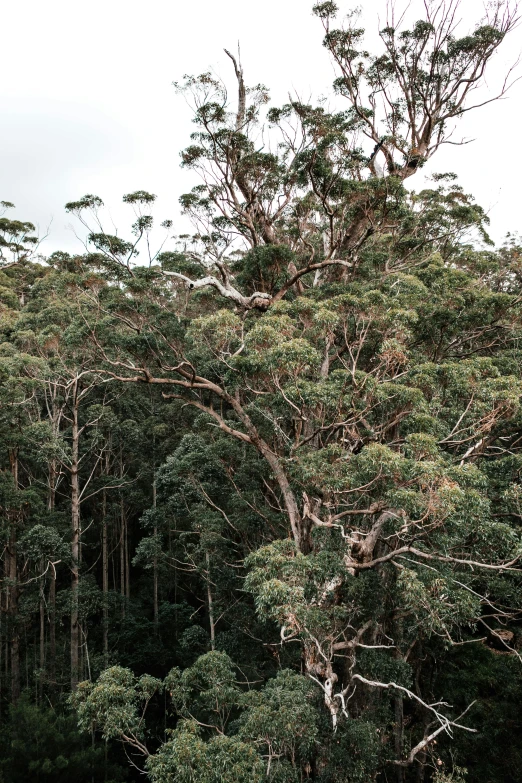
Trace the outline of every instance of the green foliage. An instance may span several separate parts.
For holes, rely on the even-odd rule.
[[[297,780],[299,767],[313,757],[318,736],[318,718],[311,683],[300,675],[288,670],[282,670],[272,679],[268,681],[262,691],[250,691],[244,695],[242,703],[246,708],[238,723],[240,736],[243,740],[252,744],[267,762],[267,774],[269,779],[290,781]]]
[[[176,711],[184,717],[191,717],[195,715],[207,725],[211,724],[221,733],[225,731],[231,710],[238,702],[240,692],[235,683],[236,677],[231,659],[224,653],[212,651],[198,658],[192,666],[182,671],[176,668],[166,676],[165,685],[170,694]]]
[[[104,203],[92,193],[65,206],[85,229],[86,254],[53,253],[46,263],[36,263],[34,225],[0,215],[0,519],[2,586],[0,641],[1,774],[5,780],[103,780],[128,777],[183,782],[364,783],[377,780],[461,781],[467,775],[480,783],[520,783],[521,758],[515,739],[520,728],[521,482],[521,247],[515,235],[497,250],[488,238],[488,216],[451,174],[437,174],[418,193],[405,184],[444,144],[497,48],[517,20],[511,6],[493,2],[479,26],[458,37],[449,14],[427,3],[425,18],[381,31],[382,50],[369,54],[356,11],[339,20],[335,2],[314,5],[337,73],[333,109],[326,101],[270,106],[266,87],[245,85],[241,63],[228,52],[237,80],[238,105],[229,104],[230,89],[210,72],[175,85],[193,107],[194,131],[181,163],[200,179],[180,203],[194,233],[172,238],[172,220],[155,223],[156,196],[141,189],[122,196],[130,217],[127,232],[106,226]],[[62,707],[67,695],[82,735]]]
[[[356,718],[345,725],[333,739],[329,748],[327,765],[318,778],[321,782],[338,783],[363,783],[375,777],[376,772],[382,762],[383,749],[379,739],[379,729],[376,723]]]
[[[225,779],[231,783],[260,783],[264,778],[263,765],[253,748],[234,737],[217,736],[206,742],[202,741],[196,725],[190,722],[183,722],[172,734],[170,739],[162,745],[161,749],[147,760],[147,768],[154,783],[166,783],[174,779],[183,783],[220,783]]]
[[[65,783],[73,779],[81,783],[88,783],[93,779],[106,779],[116,783],[127,778],[125,771],[113,758],[106,760],[103,746],[93,747],[90,737],[79,735],[75,715],[58,708],[35,706],[27,694],[16,707],[10,709],[8,720],[4,719],[2,730],[2,747],[0,753],[0,763],[1,779],[7,783],[24,783],[31,780]]]
[[[160,681],[147,674],[137,678],[129,670],[118,666],[114,666],[104,671],[96,683],[86,681],[79,684],[77,690],[71,694],[71,703],[77,711],[79,728],[85,731],[92,731],[96,727],[100,730],[104,739],[121,738],[125,736],[142,738],[142,705],[147,703],[161,687]]]

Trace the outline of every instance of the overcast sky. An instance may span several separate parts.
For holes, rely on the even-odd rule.
[[[311,15],[312,0],[146,0],[90,0],[89,4],[60,0],[15,0],[3,4],[1,45],[0,198],[14,202],[17,208],[13,216],[37,223],[42,232],[51,227],[41,251],[81,249],[71,229],[71,218],[63,210],[64,203],[94,192],[110,206],[116,224],[123,220],[121,195],[142,188],[158,195],[158,218],[178,217],[177,197],[195,183],[192,174],[179,170],[179,150],[186,146],[192,127],[188,110],[171,85],[185,73],[199,73],[210,68],[233,83],[230,63],[222,47],[234,49],[239,41],[247,84],[262,82],[270,87],[275,103],[286,101],[289,90],[305,98],[328,94],[334,71],[323,46],[321,22]],[[499,242],[507,231],[521,230],[520,203],[522,160],[520,153],[520,115],[522,81],[514,85],[507,99],[471,113],[460,124],[458,135],[477,139],[465,147],[446,147],[437,154],[431,167],[436,171],[456,171],[462,184],[490,214],[492,236]],[[493,91],[522,47],[522,30],[515,30],[495,59],[488,78],[488,89]],[[364,17],[368,27],[377,30],[386,0],[366,0]],[[463,29],[480,16],[481,4],[476,0],[462,0]],[[354,4],[339,1],[344,11]]]

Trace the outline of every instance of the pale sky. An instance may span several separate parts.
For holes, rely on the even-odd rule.
[[[62,0],[11,0],[2,6],[0,161],[0,199],[13,201],[18,209],[11,216],[36,223],[44,234],[50,224],[49,235],[40,250],[81,250],[62,205],[91,192],[102,197],[119,227],[125,223],[121,195],[142,188],[158,195],[157,217],[174,219],[174,231],[180,228],[177,198],[197,182],[192,174],[179,169],[179,151],[187,144],[193,128],[188,110],[171,85],[186,73],[199,73],[211,69],[234,84],[231,65],[222,48],[236,49],[239,40],[247,84],[265,83],[270,89],[275,103],[286,102],[289,90],[305,98],[328,94],[334,73],[322,40],[321,23],[311,14],[312,0],[195,0],[191,3],[174,0],[90,0],[89,4]],[[522,162],[519,149],[522,81],[514,85],[507,99],[470,113],[461,123],[456,136],[477,139],[465,147],[446,147],[438,152],[429,167],[434,171],[456,171],[462,184],[490,214],[492,237],[499,242],[507,231],[522,231],[522,220],[519,214]],[[496,57],[487,80],[492,93],[522,48],[522,27],[511,34]],[[368,0],[364,5],[365,23],[374,33],[384,15],[385,0]],[[463,29],[480,16],[482,6],[478,0],[462,0]],[[422,183],[415,176],[410,182],[417,190]],[[344,12],[354,3],[338,1]]]

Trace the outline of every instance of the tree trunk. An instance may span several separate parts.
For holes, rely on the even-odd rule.
[[[56,576],[53,569],[49,590],[50,621],[49,636],[49,674],[51,682],[54,684],[56,683]]]
[[[10,515],[9,541],[6,554],[7,562],[7,575],[9,580],[8,597],[10,625],[11,694],[11,703],[15,705],[20,695],[20,649],[18,619],[18,601],[19,593],[17,559],[17,534],[18,510],[13,510]],[[10,463],[14,486],[18,490],[18,455],[13,450],[10,454]]]
[[[106,503],[106,492],[104,488],[102,500],[102,581],[103,603],[103,648],[104,666],[108,668],[108,535],[107,526]]]
[[[50,576],[49,597],[49,675],[50,681],[54,684],[56,681],[56,572],[53,566]],[[48,508],[49,512],[53,512],[55,507],[57,479],[58,479],[57,462],[53,457],[49,464],[49,481]],[[60,424],[63,408],[59,408],[56,399],[56,385],[53,389],[51,386],[50,392],[52,403],[52,428],[54,437],[58,437],[60,429]]]
[[[72,421],[71,468],[71,568],[72,575],[71,582],[71,616],[70,639],[71,681],[71,690],[75,690],[78,683],[79,673],[79,558],[80,536],[80,502],[79,479],[79,441],[78,406],[78,389],[76,384],[74,389]]]
[[[153,618],[155,633],[158,633],[159,617],[158,588],[158,560],[155,554],[153,561]],[[153,490],[153,509],[156,510],[157,500],[156,479],[154,474],[152,490]],[[158,534],[158,530],[155,517],[154,530],[155,546]]]
[[[403,757],[403,743],[404,727],[403,704],[403,698],[400,696],[396,696],[394,700],[394,709],[395,713],[394,732],[395,756],[397,760],[401,760]],[[397,783],[404,783],[404,767],[396,766],[396,777]]]
[[[51,682],[54,684],[56,680],[56,574],[54,566],[51,573],[51,579],[49,589],[49,673]],[[49,485],[48,508],[51,513],[54,510],[56,493],[56,463],[52,459],[49,469]]]
[[[124,545],[125,567],[125,597],[128,604],[130,597],[130,564],[129,555],[128,532],[128,525],[126,522],[125,529],[125,541]]]
[[[126,523],[123,496],[120,499],[120,573],[120,584],[121,606],[122,619],[124,619],[126,615],[126,604],[125,581],[125,546],[124,542],[125,538],[125,527]]]
[[[11,528],[8,551],[9,565],[9,613],[11,621],[11,637],[10,648],[11,670],[11,703],[16,704],[20,695],[20,650],[18,620],[18,595],[17,576],[16,529],[14,523]]]
[[[39,693],[41,699],[43,688],[43,682],[45,667],[45,602],[44,597],[45,581],[45,577],[42,576],[40,580],[39,593],[39,672],[40,670],[39,679],[40,682]],[[45,564],[42,558],[41,569],[44,573]]]
[[[206,554],[206,566],[207,570],[206,581],[207,591],[208,609],[210,630],[211,650],[215,651],[215,624],[213,602],[210,578],[210,560],[208,552]]]

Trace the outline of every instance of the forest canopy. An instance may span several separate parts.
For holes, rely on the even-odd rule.
[[[422,180],[424,167],[443,145],[456,142],[461,116],[505,95],[514,80],[510,71],[498,93],[484,93],[490,62],[519,21],[515,4],[494,1],[466,31],[458,21],[459,0],[426,1],[422,18],[413,21],[389,3],[376,52],[368,53],[358,14],[323,1],[312,8],[336,71],[331,102],[305,103],[294,97],[275,107],[265,85],[248,86],[239,55],[228,52],[231,80],[227,85],[209,71],[174,84],[192,108],[194,128],[180,161],[196,182],[179,204],[191,231],[174,237],[172,218],[158,223],[156,196],[142,189],[123,195],[130,224],[113,229],[101,197],[89,193],[66,204],[86,251],[41,256],[34,224],[13,218],[13,204],[3,200],[0,221],[0,500],[3,540],[0,615],[0,782],[149,780],[153,783],[366,783],[370,781],[512,783],[522,782],[521,714],[522,508],[522,249],[515,231],[497,248],[488,235],[489,217],[451,172]]]

